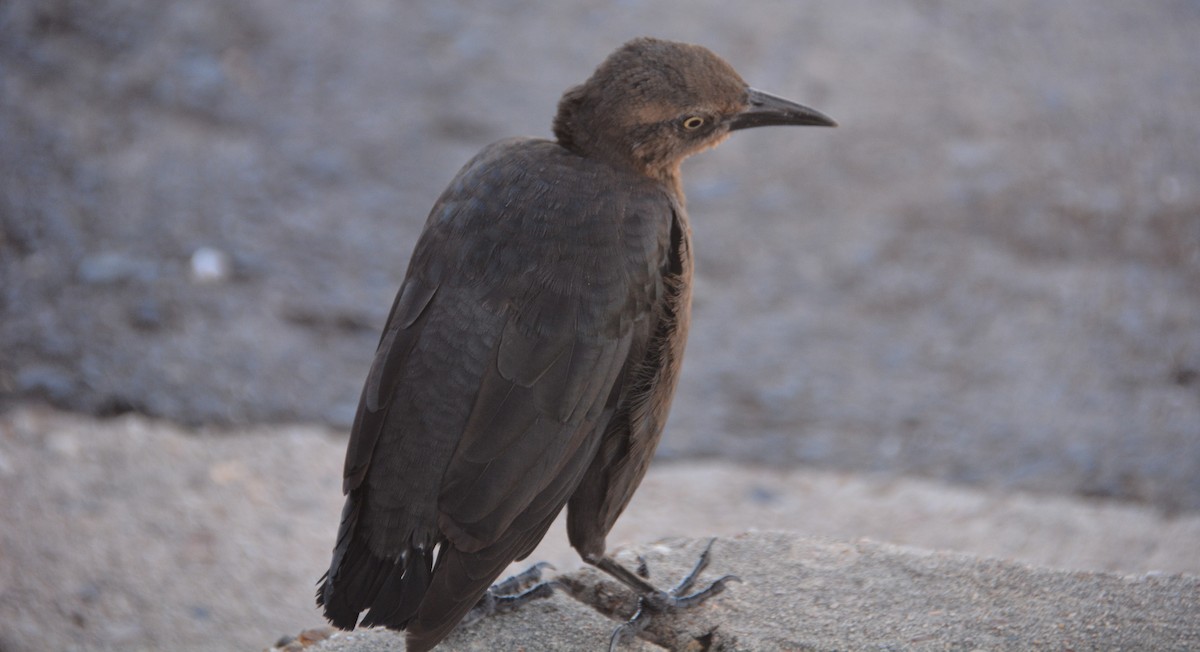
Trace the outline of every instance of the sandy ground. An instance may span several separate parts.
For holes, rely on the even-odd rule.
[[[344,441],[326,428],[310,426],[260,427],[247,430],[193,430],[132,415],[103,421],[27,408],[6,414],[0,425],[0,605],[0,649],[9,652],[41,650],[255,650],[323,622],[311,602],[315,582],[328,563],[340,508],[340,472]],[[611,536],[610,546],[649,541],[668,536],[726,536],[750,530],[792,530],[804,535],[853,540],[863,537],[935,549],[956,550],[1058,568],[1141,573],[1200,573],[1200,515],[1165,516],[1148,506],[948,486],[925,480],[803,470],[783,471],[716,461],[657,464]],[[548,560],[564,571],[580,566],[557,524],[532,559]]]
[[[1136,5],[1118,0],[944,2],[863,0],[734,4],[721,0],[596,3],[482,2],[407,3],[352,0],[331,4],[285,0],[96,0],[7,0],[0,13],[0,407],[34,399],[94,414],[145,413],[187,423],[323,422],[346,427],[383,322],[428,208],[457,169],[487,142],[514,135],[548,135],[556,100],[619,44],[643,33],[704,44],[725,57],[754,85],[827,111],[842,127],[746,132],[684,166],[698,273],[692,335],[664,455],[923,475],[947,481],[1152,502],[1167,509],[1200,509],[1200,122],[1200,13],[1191,1]]]

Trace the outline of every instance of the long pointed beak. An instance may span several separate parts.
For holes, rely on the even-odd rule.
[[[730,131],[756,127],[782,125],[799,125],[836,127],[836,121],[815,109],[751,88],[749,92],[749,105],[745,110],[733,117],[730,127]]]

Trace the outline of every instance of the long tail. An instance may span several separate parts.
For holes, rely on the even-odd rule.
[[[408,626],[406,650],[413,652],[429,650],[449,634],[463,617],[470,611],[510,563],[526,557],[534,549],[554,520],[559,510],[555,509],[539,522],[525,525],[524,529],[519,525],[509,530],[504,538],[478,551],[464,552],[446,543],[438,556],[432,579],[419,610]]]
[[[406,650],[417,651],[430,649],[447,636],[461,620],[478,602],[512,560],[512,552],[506,549],[495,555],[488,550],[472,553],[464,553],[449,546],[439,556],[435,573],[418,612],[407,627]]]
[[[426,652],[443,640],[479,600],[510,563],[529,554],[544,535],[557,514],[556,509],[527,529],[511,528],[501,540],[479,550],[464,552],[445,540],[435,549],[408,548],[397,560],[383,558],[373,553],[358,532],[358,502],[353,491],[345,506],[330,568],[320,582],[316,597],[326,616],[336,627],[349,630],[359,626],[378,626],[407,631],[406,648],[409,652]],[[359,614],[367,612],[359,622]]]
[[[405,629],[418,609],[429,586],[435,551],[411,548],[402,552],[397,559],[383,558],[372,552],[357,531],[360,501],[352,494],[346,500],[330,568],[320,581],[315,599],[332,624],[342,629],[354,629],[357,625],[370,626],[378,625],[394,629]],[[369,611],[359,623],[359,616],[363,610]]]

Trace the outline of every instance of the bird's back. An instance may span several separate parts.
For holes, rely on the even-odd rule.
[[[360,401],[345,465],[346,506],[331,567],[318,596],[330,618],[340,627],[353,627],[361,611],[370,610],[362,622],[409,629],[412,642],[440,640],[511,561],[529,553],[584,477],[628,391],[637,384],[626,375],[646,372],[642,363],[663,317],[663,299],[674,291],[665,277],[679,233],[680,207],[667,189],[650,180],[574,154],[547,140],[513,139],[488,146],[459,172],[432,210],[391,313]]]

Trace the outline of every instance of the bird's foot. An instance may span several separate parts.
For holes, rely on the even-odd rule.
[[[736,575],[724,575],[705,587],[689,594],[699,575],[707,566],[715,539],[710,539],[691,571],[674,587],[666,591],[655,588],[639,576],[648,576],[645,562],[639,558],[638,574],[635,574],[608,557],[602,557],[593,564],[638,593],[637,609],[630,619],[615,629],[610,640],[609,652],[615,652],[623,642],[630,640],[647,626],[654,615],[673,612],[693,607],[722,592],[729,581],[742,581]]]
[[[530,600],[550,597],[558,583],[553,581],[542,581],[543,570],[554,568],[547,562],[540,562],[526,570],[491,586],[481,599],[464,618],[462,624],[469,624],[492,614],[512,611]]]

